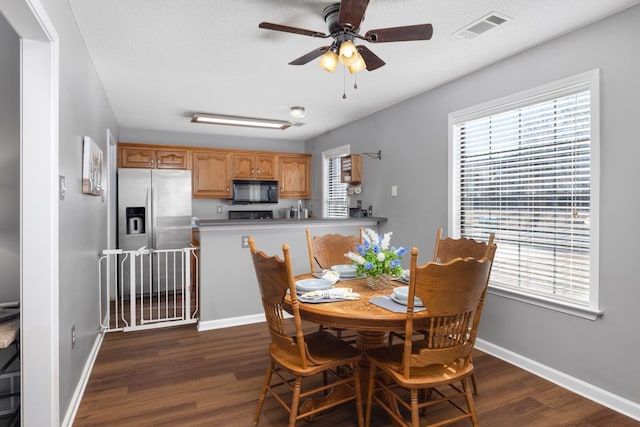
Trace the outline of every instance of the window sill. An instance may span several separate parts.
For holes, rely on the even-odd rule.
[[[560,301],[552,300],[537,296],[522,293],[509,289],[491,286],[489,286],[488,293],[494,295],[518,301],[537,306],[556,311],[575,316],[594,321],[605,313],[601,310]]]

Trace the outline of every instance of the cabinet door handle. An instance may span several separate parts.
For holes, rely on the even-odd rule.
[[[255,174],[255,171],[252,167],[251,172],[252,175]]]
[[[259,175],[260,175],[260,171],[261,170],[257,169],[256,174]]]
[[[229,192],[230,190],[230,189],[228,186],[226,189],[227,194]]]

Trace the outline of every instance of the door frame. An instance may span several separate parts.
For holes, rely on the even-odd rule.
[[[21,327],[20,331],[21,351],[21,425],[46,425],[55,426],[60,424],[59,391],[59,335],[58,192],[59,62],[59,42],[58,35],[40,0],[3,0],[0,4],[0,11],[20,38],[20,134],[21,142],[20,217]]]

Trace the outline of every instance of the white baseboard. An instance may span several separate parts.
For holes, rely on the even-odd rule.
[[[259,314],[249,315],[243,316],[216,320],[206,321],[200,321],[198,324],[198,331],[202,331],[226,328],[235,326],[239,326],[256,323],[265,322],[266,320],[264,313]]]
[[[78,410],[92,370],[104,337],[105,331],[99,331],[97,338],[86,362],[81,376],[68,408],[65,416],[61,424],[62,427],[71,427],[73,423]]]
[[[627,399],[595,386],[577,378],[571,376],[506,349],[477,338],[475,345],[477,349],[510,363],[582,396],[636,420],[640,422],[640,404]]]

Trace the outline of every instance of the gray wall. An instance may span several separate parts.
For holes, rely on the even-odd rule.
[[[18,301],[20,296],[20,274],[19,261],[20,227],[20,127],[19,123],[20,113],[20,53],[18,36],[7,22],[2,14],[0,14],[0,278],[0,302]]]
[[[390,218],[380,231],[394,231],[394,241],[422,249],[427,260],[434,241],[436,227],[447,225],[448,181],[448,113],[589,70],[597,68],[601,70],[601,114],[600,303],[605,315],[594,322],[492,295],[486,303],[480,333],[482,339],[634,402],[640,403],[640,366],[638,362],[637,315],[640,292],[637,270],[637,233],[632,225],[640,206],[638,194],[640,146],[637,140],[636,120],[640,117],[640,81],[637,76],[640,65],[637,42],[640,38],[640,5],[623,12],[546,43],[361,120],[307,142],[307,151],[314,155],[314,199],[319,205],[321,196],[319,158],[321,152],[350,140],[353,153],[382,150],[382,161],[364,159],[363,203],[374,205],[374,214]],[[391,184],[398,184],[398,198],[390,197]]]
[[[86,363],[98,336],[98,306],[97,259],[101,250],[107,247],[107,203],[99,197],[82,194],[82,166],[83,136],[90,136],[100,147],[106,160],[108,154],[107,129],[117,134],[118,129],[116,120],[83,40],[80,35],[71,9],[66,1],[52,0],[41,0],[59,36],[59,170],[61,175],[65,175],[67,190],[65,199],[59,202],[59,338],[60,416],[62,420],[66,414]],[[76,325],[77,341],[73,351],[71,344],[71,328]],[[24,216],[34,220],[42,220],[33,212],[26,212]]]

